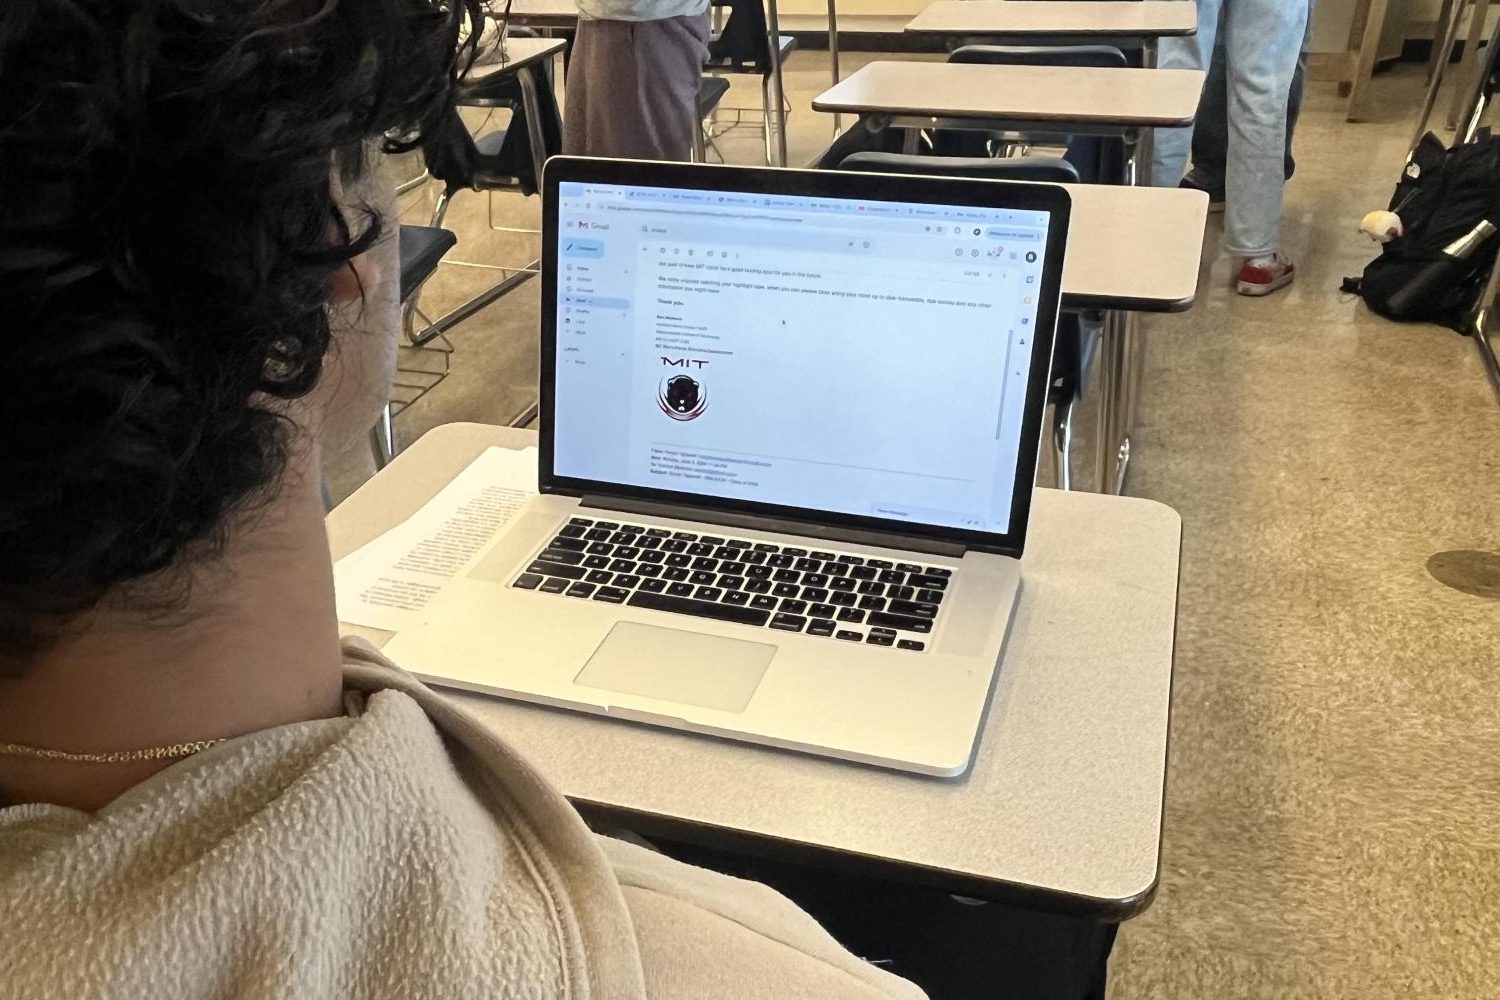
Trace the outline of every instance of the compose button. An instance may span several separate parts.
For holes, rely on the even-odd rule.
[[[561,252],[563,257],[587,259],[600,259],[603,255],[603,245],[601,241],[592,239],[572,237],[567,237],[562,240]]]

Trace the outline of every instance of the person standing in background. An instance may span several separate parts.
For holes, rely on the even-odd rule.
[[[697,100],[709,35],[708,0],[578,0],[580,16],[569,68],[564,125],[564,150],[567,154],[636,159],[687,160],[691,155],[693,129],[698,128]]]
[[[1220,213],[1225,210],[1225,180],[1228,149],[1228,100],[1224,50],[1222,44],[1216,46],[1195,117],[1191,146],[1191,166],[1180,185],[1209,193],[1211,212]],[[1293,137],[1303,98],[1306,68],[1306,45],[1298,59],[1288,97],[1283,179],[1290,180],[1296,167],[1293,151]]]
[[[1284,196],[1286,139],[1288,127],[1288,96],[1309,22],[1310,0],[1198,0],[1198,32],[1195,36],[1161,39],[1159,67],[1208,69],[1219,31],[1223,32],[1226,80],[1228,140],[1224,177],[1226,204],[1224,251],[1239,261],[1235,287],[1242,295],[1263,296],[1292,283],[1295,265],[1280,247],[1280,221]],[[1158,129],[1154,140],[1153,177],[1158,185],[1175,186],[1183,179],[1193,129]]]

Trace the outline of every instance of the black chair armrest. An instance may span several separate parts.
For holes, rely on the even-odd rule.
[[[401,301],[405,301],[433,274],[442,258],[457,242],[456,234],[442,228],[408,225],[401,225],[399,233],[400,289]]]
[[[1013,46],[974,44],[959,47],[949,54],[948,61],[952,63],[1027,66],[1053,66],[1115,68],[1126,68],[1129,63],[1124,53],[1117,47],[1104,45],[1040,46]]]
[[[925,156],[883,152],[857,152],[845,157],[836,169],[852,171],[959,177],[980,179],[1030,181],[1060,183],[1079,183],[1079,176],[1075,166],[1064,159],[1047,157],[997,158],[971,157]]]

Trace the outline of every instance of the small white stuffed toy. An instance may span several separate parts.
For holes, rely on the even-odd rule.
[[[1393,212],[1386,210],[1377,210],[1366,213],[1361,222],[1360,231],[1376,242],[1383,244],[1403,235],[1403,227],[1400,217]]]

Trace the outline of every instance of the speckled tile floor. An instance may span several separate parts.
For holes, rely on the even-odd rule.
[[[1376,80],[1377,122],[1347,126],[1331,85],[1312,85],[1297,140],[1300,169],[1289,188],[1283,235],[1300,273],[1290,290],[1258,302],[1233,295],[1228,261],[1207,260],[1199,304],[1188,314],[1147,319],[1146,367],[1129,492],[1171,504],[1184,518],[1183,565],[1161,889],[1153,908],[1123,929],[1113,961],[1112,1000],[1270,998],[1489,998],[1500,993],[1500,602],[1441,587],[1423,568],[1432,554],[1453,549],[1500,550],[1500,414],[1468,342],[1445,330],[1385,323],[1336,290],[1341,276],[1359,271],[1372,249],[1354,229],[1363,211],[1384,205],[1404,152],[1422,85],[1418,67],[1402,66]],[[455,375],[400,418],[404,439],[451,420],[504,421],[529,401],[535,375],[536,286],[528,285],[456,331]],[[792,162],[806,162],[828,139],[829,119],[805,109],[827,78],[823,53],[798,53],[789,68]],[[455,256],[473,260],[530,260],[535,244],[487,231],[484,196],[464,193],[448,218],[463,240]],[[493,275],[446,266],[427,296],[436,311]],[[745,132],[722,141],[730,160],[757,159],[758,135]],[[536,214],[534,204],[499,195],[496,210],[510,224]],[[366,476],[361,455],[334,470],[340,496]],[[416,191],[405,200],[409,216],[425,214],[427,195]],[[749,87],[726,104],[756,102]]]
[[[1354,230],[1364,211],[1384,206],[1409,141],[1423,85],[1418,67],[1402,66],[1376,80],[1377,122],[1349,126],[1331,85],[1312,86],[1295,145],[1300,166],[1288,189],[1283,241],[1300,268],[1288,292],[1257,301],[1234,295],[1228,260],[1211,261],[1194,311],[1151,320],[1131,493],[1164,501],[1184,514],[1184,535],[1177,661],[1160,894],[1152,909],[1122,932],[1114,966],[1114,998],[1475,998],[1500,996],[1500,772],[1500,604],[1437,584],[1423,568],[1431,554],[1450,549],[1500,550],[1500,414],[1470,342],[1444,329],[1387,323],[1337,291],[1341,276],[1358,273],[1373,250]]]

